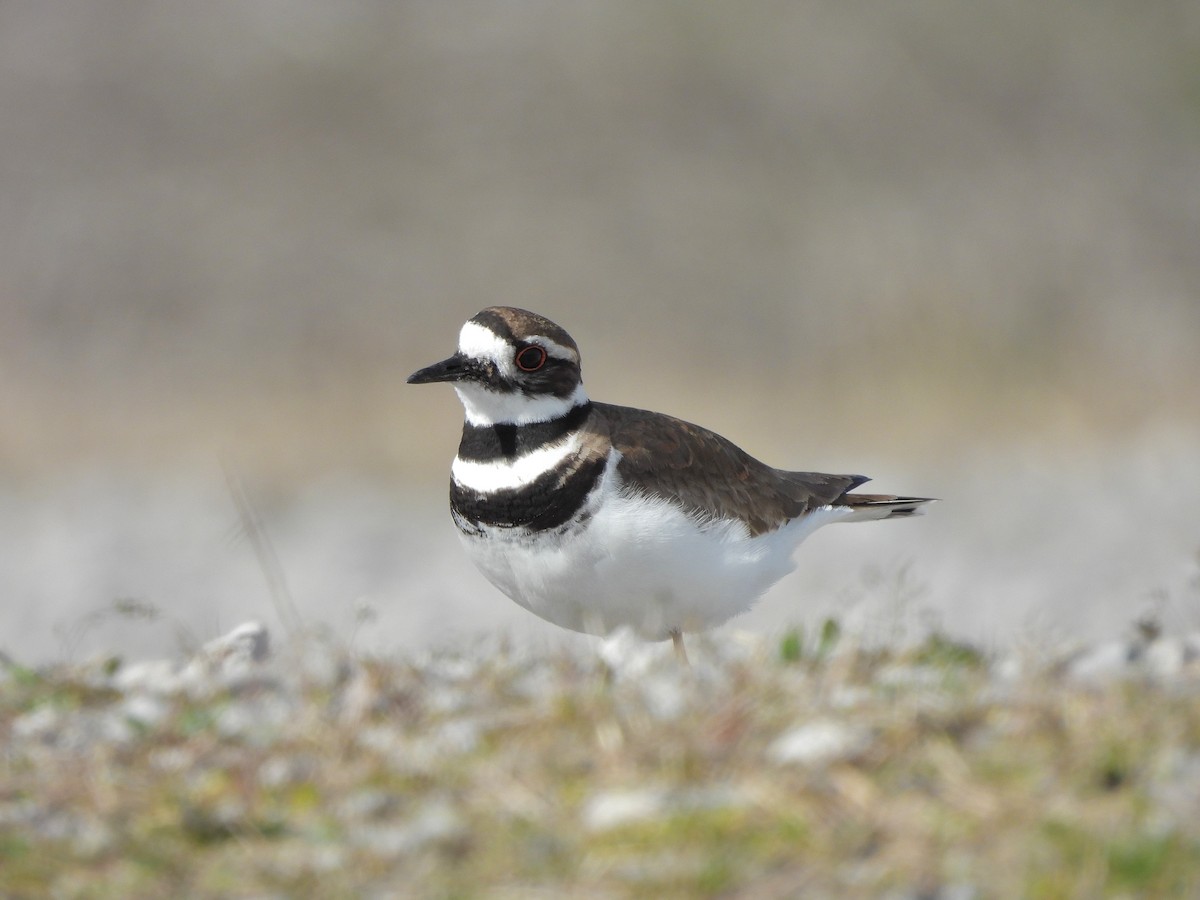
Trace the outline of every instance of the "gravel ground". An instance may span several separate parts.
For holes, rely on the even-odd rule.
[[[905,649],[869,649],[846,639],[830,619],[816,634],[790,633],[777,644],[746,634],[693,642],[691,668],[675,662],[668,647],[615,638],[589,654],[549,652],[493,638],[458,651],[383,658],[351,654],[319,636],[298,637],[273,650],[269,631],[252,621],[178,660],[106,661],[33,670],[6,661],[0,669],[0,894],[7,897],[292,896],[642,896],[967,898],[1097,896],[1182,897],[1200,889],[1200,634],[1163,635],[1147,625],[1121,639],[1067,654],[987,653],[937,633]]]

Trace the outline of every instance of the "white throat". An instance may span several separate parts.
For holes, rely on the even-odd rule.
[[[581,383],[568,397],[562,398],[551,396],[531,397],[519,392],[496,392],[474,383],[455,383],[454,388],[464,408],[466,421],[472,426],[490,426],[500,424],[525,425],[553,420],[567,414],[572,408],[588,403],[588,398]]]

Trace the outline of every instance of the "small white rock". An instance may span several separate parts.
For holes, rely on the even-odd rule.
[[[868,746],[870,739],[869,733],[864,729],[832,720],[825,719],[812,721],[785,732],[768,747],[767,754],[775,763],[819,766],[860,754]]]
[[[388,827],[360,827],[357,841],[378,856],[393,857],[419,850],[431,844],[450,842],[465,834],[466,827],[461,817],[448,802],[441,800],[431,800],[405,824]]]
[[[1134,649],[1126,640],[1115,640],[1099,644],[1084,651],[1076,656],[1068,665],[1066,674],[1072,679],[1084,682],[1100,682],[1122,676],[1128,671],[1132,657],[1136,654]]]
[[[481,724],[478,720],[466,719],[455,719],[444,723],[432,733],[431,737],[434,744],[440,748],[446,755],[463,755],[473,752],[480,744],[482,728]]]
[[[1147,672],[1159,679],[1168,680],[1178,677],[1182,672],[1186,663],[1186,649],[1182,640],[1163,637],[1150,644],[1145,650],[1141,661]]]
[[[829,704],[833,709],[846,710],[859,708],[869,703],[873,696],[870,689],[860,686],[846,685],[836,687],[831,690],[829,698]]]
[[[687,697],[677,671],[669,674],[661,672],[649,673],[644,677],[640,685],[643,701],[648,712],[658,721],[666,721],[678,718],[687,707]]]
[[[269,631],[260,622],[252,621],[239,626],[227,634],[206,643],[178,673],[177,680],[193,697],[205,697],[250,676],[269,655]]]
[[[62,723],[62,715],[55,709],[49,705],[43,705],[19,716],[12,722],[11,731],[13,737],[24,739],[35,738],[45,740],[51,739],[56,734]]]
[[[265,661],[269,655],[270,649],[269,631],[263,624],[256,621],[250,621],[238,626],[227,634],[206,643],[196,657],[194,661],[205,663],[213,669],[229,673],[231,669],[236,669]]]
[[[613,673],[624,678],[637,678],[643,676],[664,654],[665,643],[650,643],[639,637],[631,629],[621,628],[600,642],[599,656]]]
[[[1009,653],[997,660],[993,665],[991,670],[995,680],[1006,683],[1012,683],[1018,681],[1024,673],[1026,667],[1021,657],[1015,653]]]
[[[170,713],[170,704],[157,694],[143,693],[135,693],[127,696],[121,706],[121,714],[128,720],[144,727],[151,728],[160,724]]]
[[[602,831],[649,819],[661,814],[665,810],[667,795],[664,790],[652,788],[642,788],[629,790],[604,792],[592,798],[585,806],[582,816],[584,826],[591,831]]]
[[[143,692],[161,695],[169,695],[179,692],[183,685],[178,665],[169,660],[160,659],[137,662],[124,665],[116,671],[112,678],[112,687],[125,693]]]
[[[715,787],[678,790],[668,790],[661,788],[643,788],[607,791],[597,794],[585,805],[582,815],[583,826],[592,831],[603,831],[655,818],[683,815],[708,810],[742,808],[750,801],[744,793],[728,785],[720,785]]]

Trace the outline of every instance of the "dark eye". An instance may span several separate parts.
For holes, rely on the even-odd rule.
[[[515,358],[516,365],[524,372],[533,372],[539,370],[545,364],[547,357],[546,351],[541,346],[531,345],[523,348],[516,353]]]

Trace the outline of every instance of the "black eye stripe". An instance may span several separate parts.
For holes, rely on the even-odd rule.
[[[547,354],[544,348],[537,345],[528,345],[518,350],[514,357],[515,363],[519,369],[525,372],[533,372],[542,368],[547,360]]]

